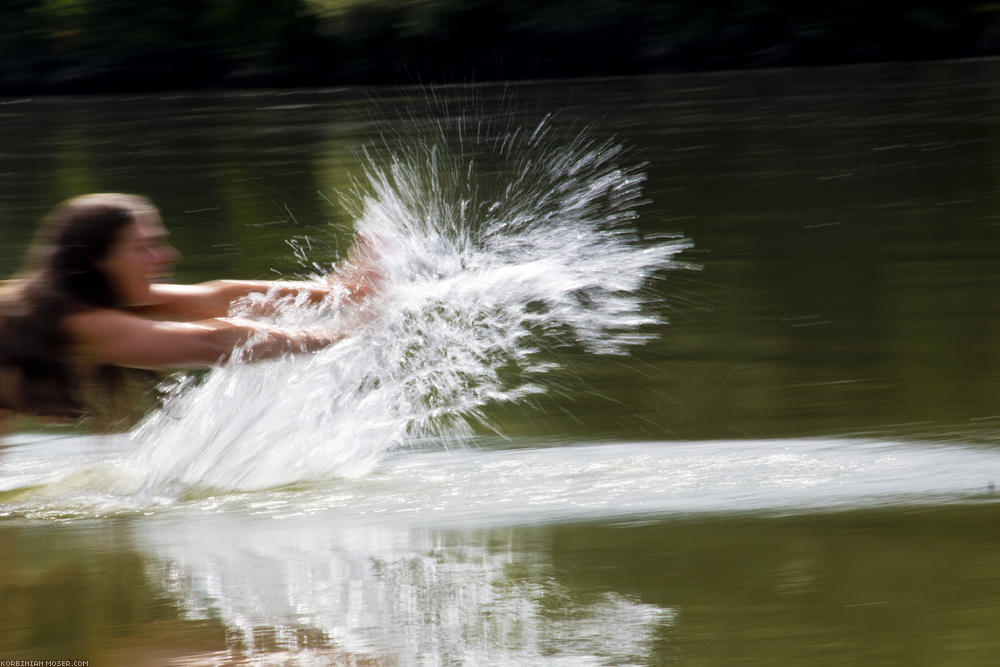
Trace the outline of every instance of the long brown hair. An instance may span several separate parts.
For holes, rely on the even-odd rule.
[[[138,195],[102,193],[81,196],[62,203],[46,216],[20,274],[0,290],[0,407],[27,414],[74,419],[89,413],[81,394],[84,386],[96,379],[110,394],[124,382],[125,373],[113,367],[101,366],[84,371],[74,361],[70,342],[62,324],[66,316],[86,309],[123,307],[111,283],[99,267],[125,228],[134,221],[137,213],[156,209],[148,199]]]

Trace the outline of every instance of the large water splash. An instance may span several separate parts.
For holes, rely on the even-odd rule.
[[[646,292],[651,279],[676,266],[675,255],[686,246],[678,237],[641,240],[634,223],[641,200],[643,176],[638,169],[620,166],[625,156],[621,145],[580,134],[564,143],[551,140],[549,120],[531,130],[489,134],[481,124],[472,135],[457,129],[457,146],[444,128],[433,140],[367,153],[365,173],[345,200],[361,236],[372,240],[385,285],[368,307],[378,310],[373,319],[353,336],[317,354],[251,365],[230,365],[214,371],[202,382],[178,392],[133,435],[142,444],[133,460],[150,490],[178,492],[260,488],[368,472],[389,451],[431,438],[436,442],[463,437],[473,422],[490,426],[485,407],[545,391],[545,372],[559,363],[561,347],[580,347],[594,354],[621,354],[655,336],[662,321]],[[337,321],[344,311],[337,299],[318,308],[286,303],[277,309],[276,322],[290,325]]]

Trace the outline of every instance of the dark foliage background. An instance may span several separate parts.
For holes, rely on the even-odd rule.
[[[732,0],[710,3],[687,0],[653,3],[637,0],[409,0],[174,0],[164,3],[137,3],[130,0],[5,0],[0,5],[0,92],[64,92],[244,86],[280,86],[435,82],[641,73],[646,72],[970,57],[1000,53],[1000,5],[967,1],[798,3],[787,0]]]

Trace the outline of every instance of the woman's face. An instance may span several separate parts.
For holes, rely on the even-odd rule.
[[[123,228],[108,254],[99,266],[111,284],[122,305],[127,307],[149,305],[154,301],[150,288],[153,283],[161,282],[170,277],[173,265],[181,256],[168,242],[168,233],[156,211],[149,209],[135,213],[133,222]]]

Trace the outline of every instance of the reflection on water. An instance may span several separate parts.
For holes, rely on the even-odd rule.
[[[520,553],[502,533],[450,535],[432,531],[399,531],[331,525],[314,519],[275,522],[271,517],[228,517],[223,519],[142,523],[136,535],[138,549],[149,559],[151,576],[173,595],[188,618],[218,618],[226,624],[233,654],[253,655],[278,649],[288,651],[298,659],[322,659],[338,652],[357,658],[379,659],[387,664],[647,664],[652,640],[671,619],[672,611],[609,592],[595,596],[573,591],[553,579],[543,553]]]
[[[165,664],[604,664],[635,665],[769,663],[777,656],[787,665],[846,664],[860,657],[879,665],[991,664],[997,648],[996,623],[1000,621],[1000,573],[996,557],[995,506],[940,505],[922,509],[874,508],[843,513],[767,517],[717,514],[477,530],[344,526],[326,516],[279,519],[246,509],[218,514],[193,508],[100,522],[6,524],[1,544],[0,651],[24,657],[79,655],[106,665]]]

